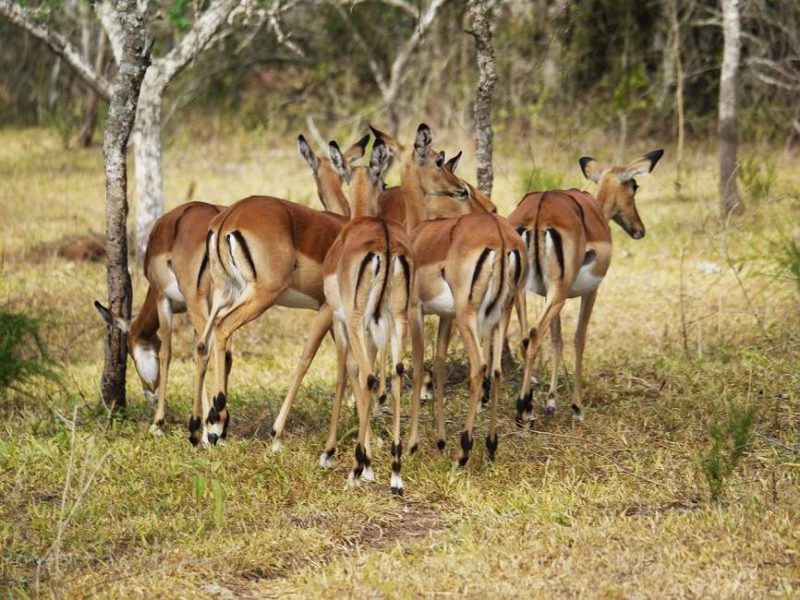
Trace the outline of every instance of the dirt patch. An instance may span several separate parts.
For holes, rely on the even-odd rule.
[[[106,254],[105,246],[106,242],[105,236],[92,232],[65,238],[56,241],[40,244],[24,252],[23,261],[32,264],[40,264],[57,257],[76,262],[101,262],[105,260]]]

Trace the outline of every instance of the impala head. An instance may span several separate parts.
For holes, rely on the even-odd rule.
[[[374,143],[368,166],[350,167],[344,155],[335,141],[331,141],[329,145],[330,161],[339,172],[350,171],[351,188],[350,193],[353,210],[353,217],[368,216],[377,216],[379,212],[377,200],[384,188],[384,176],[390,165],[392,156],[384,141],[379,138]]]
[[[638,185],[634,178],[651,172],[663,154],[663,150],[659,149],[648,153],[624,166],[614,166],[603,169],[595,159],[588,157],[583,157],[578,160],[583,173],[586,178],[597,183],[599,187],[596,196],[601,203],[606,217],[613,220],[618,224],[634,239],[642,239],[645,235],[645,227],[638,214],[635,202],[635,195]]]
[[[301,133],[298,137],[298,147],[301,154],[311,169],[315,179],[320,200],[325,210],[346,216],[350,216],[350,208],[342,189],[342,182],[349,183],[352,176],[352,165],[362,158],[369,140],[369,135],[365,136],[349,148],[343,153],[345,164],[350,168],[340,173],[327,157],[318,157],[309,146],[304,136]]]
[[[145,397],[151,403],[158,399],[158,388],[160,376],[159,357],[160,342],[158,338],[148,339],[139,336],[132,330],[130,321],[112,315],[110,310],[97,301],[93,304],[108,326],[116,328],[128,334],[127,339],[128,351],[133,360],[138,375],[142,385]]]
[[[394,155],[401,159],[404,180],[413,181],[423,195],[451,198],[465,203],[469,197],[469,189],[452,171],[447,169],[444,152],[437,152],[433,150],[433,140],[432,133],[427,124],[419,124],[413,146],[407,147],[400,144],[393,137],[370,126],[370,128],[377,139],[382,139]]]
[[[475,213],[488,212],[497,214],[497,208],[490,198],[478,189],[465,181],[461,180],[467,187],[469,194],[468,212]],[[460,151],[445,163],[445,168],[454,174],[460,162],[462,152]]]

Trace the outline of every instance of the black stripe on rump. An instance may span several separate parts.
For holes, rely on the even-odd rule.
[[[563,279],[564,275],[564,255],[561,235],[555,228],[548,228],[545,233],[550,235],[554,245],[557,259],[559,265],[560,271],[559,279]]]
[[[388,228],[385,221],[380,221],[383,227],[385,244],[385,255],[386,265],[384,277],[378,300],[373,317],[376,323],[380,320],[381,308],[387,284],[388,284],[390,266],[391,252]]]
[[[406,289],[406,303],[408,303],[410,296],[410,266],[407,259],[406,255],[398,254],[398,260],[399,260],[404,272],[405,283]]]
[[[354,308],[357,302],[358,292],[363,276],[369,262],[373,259],[375,255],[373,252],[369,251],[362,260],[361,264],[360,264],[356,282],[354,297]]]
[[[516,256],[516,267],[514,275],[514,281],[516,287],[519,283],[521,275],[521,256],[519,251],[515,249],[510,253]]]
[[[242,234],[239,230],[235,230],[229,234],[233,236],[241,247],[244,254],[246,260],[253,274],[254,279],[257,278],[257,275],[253,259],[248,245],[245,240],[244,236]]]
[[[469,299],[471,302],[475,284],[480,275],[483,264],[491,251],[491,249],[487,247],[482,252],[477,261],[475,269],[473,275],[470,288]]]
[[[199,289],[201,282],[202,277],[205,271],[208,267],[209,261],[209,245],[211,237],[214,233],[210,230],[209,230],[206,237],[205,251],[203,257],[197,277],[196,288]]]

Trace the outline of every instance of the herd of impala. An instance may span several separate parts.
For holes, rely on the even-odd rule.
[[[359,422],[354,465],[347,479],[352,486],[376,478],[371,466],[370,419],[375,392],[384,400],[386,355],[391,357],[392,435],[391,492],[403,494],[401,423],[405,341],[410,340],[412,385],[410,419],[405,446],[412,453],[417,449],[419,411],[424,382],[424,314],[439,316],[434,363],[435,430],[438,450],[445,448],[444,382],[447,351],[454,326],[469,358],[469,405],[457,455],[458,465],[465,466],[472,448],[476,412],[489,403],[487,454],[493,460],[498,446],[497,413],[502,381],[501,356],[512,309],[516,305],[522,333],[527,331],[526,290],[545,297],[545,306],[537,324],[523,341],[524,371],[515,410],[518,425],[534,419],[530,373],[548,327],[554,347],[551,382],[545,413],[555,411],[557,377],[562,351],[560,312],[567,298],[581,297],[575,345],[574,419],[582,419],[581,367],[587,329],[599,285],[611,264],[611,233],[608,222],[612,219],[636,240],[646,233],[635,206],[636,177],[651,172],[664,152],[653,151],[624,166],[604,168],[588,156],[579,160],[584,176],[599,186],[595,195],[573,189],[528,193],[508,217],[499,216],[492,200],[455,174],[461,153],[447,161],[444,152],[434,150],[431,128],[420,123],[413,144],[406,145],[370,126],[374,141],[367,165],[359,166],[370,140],[369,134],[345,151],[331,141],[328,157],[317,157],[302,135],[298,139],[300,152],[312,171],[324,210],[316,210],[271,196],[251,196],[226,207],[197,202],[186,203],[161,216],[151,232],[143,267],[150,287],[138,315],[130,322],[114,316],[98,302],[94,304],[108,324],[128,332],[128,345],[147,399],[156,404],[151,433],[162,436],[174,313],[186,311],[195,331],[196,386],[188,436],[192,444],[215,444],[226,437],[230,414],[227,400],[232,334],[274,305],[317,310],[304,351],[272,431],[274,449],[280,449],[282,433],[301,382],[326,333],[331,332],[337,348],[337,380],[328,439],[319,465],[330,467],[336,448],[337,426],[347,379],[353,391]],[[383,178],[393,159],[400,163],[401,186],[386,189]],[[213,358],[213,394],[207,395],[205,377],[210,354]],[[349,183],[349,200],[342,187]]]

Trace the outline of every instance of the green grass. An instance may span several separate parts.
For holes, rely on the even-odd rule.
[[[334,374],[334,350],[326,340],[290,417],[283,454],[272,454],[265,438],[303,344],[312,313],[277,308],[236,334],[231,384],[232,437],[224,448],[194,449],[185,440],[194,373],[187,319],[178,316],[165,439],[148,436],[151,412],[130,369],[128,411],[114,420],[97,404],[104,326],[90,304],[104,295],[105,275],[101,264],[73,263],[41,248],[58,247],[70,236],[103,228],[103,180],[99,150],[64,153],[55,132],[0,131],[0,231],[4,240],[0,293],[8,310],[54,314],[44,339],[51,357],[62,365],[61,384],[33,382],[0,403],[0,589],[4,596],[225,597],[226,590],[240,597],[442,596],[794,597],[800,587],[800,441],[798,292],[793,280],[762,275],[776,271],[772,241],[779,227],[798,222],[798,177],[791,161],[774,152],[776,200],[760,203],[725,230],[716,220],[714,154],[696,150],[685,175],[681,202],[672,197],[674,170],[669,151],[652,176],[640,179],[639,210],[649,232],[644,240],[632,241],[614,224],[614,264],[601,290],[589,332],[585,370],[586,422],[573,426],[569,416],[570,377],[562,377],[557,417],[536,422],[537,433],[514,430],[515,371],[505,388],[497,462],[490,465],[480,442],[464,472],[452,469],[450,457],[465,413],[465,382],[448,389],[448,451],[443,457],[434,450],[430,406],[423,407],[422,451],[405,462],[406,495],[400,500],[388,493],[389,453],[385,444],[374,451],[378,483],[349,491],[345,485],[353,448],[352,434],[341,441],[334,470],[323,472],[316,465],[325,438]],[[170,206],[178,203],[194,180],[198,199],[227,203],[255,191],[316,203],[312,181],[291,140],[266,140],[256,134],[192,140],[179,131],[167,148],[165,177]],[[731,405],[755,406],[753,434],[719,502],[710,502],[701,460],[713,447],[708,424],[725,420]],[[512,155],[499,155],[494,197],[506,215],[519,199],[519,183],[530,167]],[[603,149],[581,148],[553,151],[546,168],[571,186],[580,173],[568,157],[588,153],[603,161]],[[573,301],[564,311],[565,340],[569,340],[577,317]],[[449,152],[460,143],[471,156],[466,140],[439,134]],[[141,272],[134,269],[136,308],[144,294]],[[348,409],[339,432],[352,431],[355,421]],[[389,417],[381,416],[374,427],[385,434]],[[486,423],[479,415],[476,438],[483,440]],[[571,344],[566,343],[567,372],[573,371]],[[457,340],[451,360],[465,361]],[[543,361],[538,376],[547,381],[549,366]],[[460,169],[465,178],[475,171],[469,162]],[[255,422],[265,408],[267,421]]]

